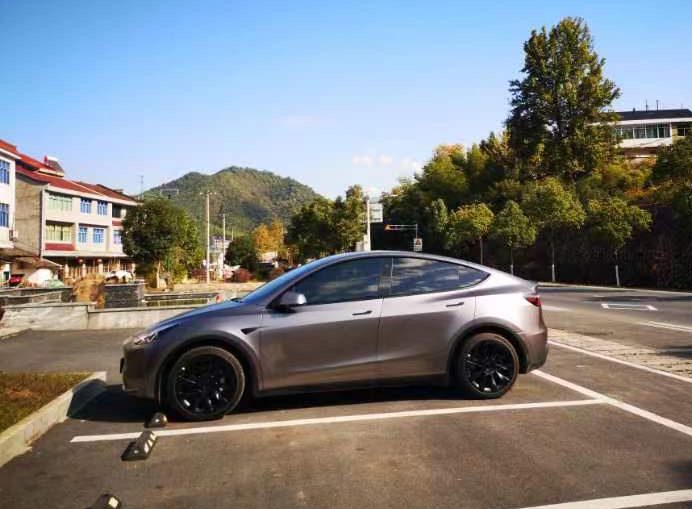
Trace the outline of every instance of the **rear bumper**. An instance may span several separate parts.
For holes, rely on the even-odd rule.
[[[526,349],[526,373],[539,368],[545,364],[548,354],[549,349],[548,342],[548,335],[547,328],[544,328],[536,333],[530,334],[522,334],[522,338]]]

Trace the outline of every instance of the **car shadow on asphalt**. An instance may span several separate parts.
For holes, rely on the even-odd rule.
[[[233,414],[248,414],[268,411],[365,404],[370,403],[422,400],[461,400],[465,398],[453,390],[445,387],[420,386],[383,387],[315,392],[285,395],[276,395],[257,398],[245,398]],[[104,393],[70,416],[73,419],[96,422],[121,423],[134,423],[141,424],[147,422],[156,411],[160,410],[153,401],[137,398],[123,391],[121,385],[108,385]],[[182,421],[174,415],[166,413],[171,422]]]

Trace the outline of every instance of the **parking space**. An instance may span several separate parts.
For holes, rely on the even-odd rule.
[[[423,388],[376,389],[326,394],[274,397],[248,403],[241,412],[210,423],[171,423],[163,430],[149,460],[122,463],[120,455],[154,410],[151,405],[128,398],[115,387],[73,419],[55,427],[35,444],[33,451],[13,460],[0,471],[0,499],[13,507],[87,507],[100,493],[113,492],[130,507],[493,507],[520,508],[576,501],[647,494],[644,505],[653,506],[666,498],[661,492],[675,492],[679,508],[692,504],[692,479],[692,384],[555,347],[541,373],[522,376],[513,390],[499,401],[466,401],[443,389]]]

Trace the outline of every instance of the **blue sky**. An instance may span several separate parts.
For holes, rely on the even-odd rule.
[[[4,63],[0,89],[3,117],[0,136],[32,156],[56,155],[71,177],[139,192],[139,174],[149,188],[193,170],[210,173],[230,165],[250,166],[293,177],[332,198],[354,183],[385,190],[424,163],[438,143],[471,143],[500,128],[508,110],[508,81],[518,76],[522,63],[522,44],[533,28],[553,24],[568,15],[584,17],[592,29],[598,53],[607,59],[606,72],[624,91],[615,107],[628,109],[660,100],[664,107],[692,106],[692,54],[689,50],[692,1],[653,1],[445,2],[342,2],[90,1],[76,2],[0,0],[0,19],[3,27],[0,48]]]

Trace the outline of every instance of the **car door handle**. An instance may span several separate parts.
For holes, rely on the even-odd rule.
[[[355,316],[368,315],[372,313],[371,309],[366,311],[360,312],[356,312],[351,315]]]
[[[456,303],[452,303],[446,304],[446,308],[459,307],[463,305],[464,305],[464,301],[461,301]]]

